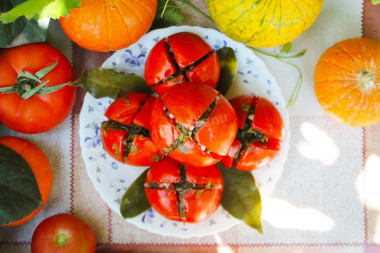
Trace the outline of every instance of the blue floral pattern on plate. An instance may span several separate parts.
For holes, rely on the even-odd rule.
[[[277,106],[284,120],[286,137],[279,155],[268,166],[252,172],[263,198],[269,195],[282,173],[288,152],[290,135],[289,126],[289,118],[285,102],[276,81],[263,62],[250,50],[243,45],[230,39],[216,30],[187,26],[181,26],[150,31],[137,42],[129,47],[116,52],[103,63],[102,68],[111,68],[123,73],[134,73],[144,78],[144,64],[151,48],[161,39],[177,32],[188,31],[199,35],[210,45],[217,50],[224,47],[230,47],[234,49],[237,58],[238,68],[238,73],[229,91],[226,95],[227,99],[243,94],[254,94],[266,97]],[[96,189],[107,204],[116,212],[120,214],[119,207],[122,196],[129,185],[144,171],[147,167],[137,167],[119,163],[106,154],[102,146],[100,138],[100,123],[105,120],[104,113],[112,100],[108,98],[95,99],[88,93],[85,97],[80,117],[80,139],[83,157],[88,174]],[[140,215],[127,221],[139,227],[158,234],[183,238],[196,237],[208,235],[223,231],[239,223],[239,221],[229,215],[221,206],[217,211],[206,220],[197,224],[187,224],[167,220],[151,208]]]

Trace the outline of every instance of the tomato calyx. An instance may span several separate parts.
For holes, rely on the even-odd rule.
[[[236,138],[241,144],[242,145],[237,156],[234,159],[237,164],[241,158],[246,150],[250,152],[250,149],[254,149],[254,147],[252,147],[248,144],[255,143],[255,146],[262,146],[264,147],[268,145],[269,137],[260,131],[251,127],[254,118],[255,112],[255,102],[253,105],[243,104],[243,108],[242,109],[243,111],[247,111],[247,117],[244,124],[244,128],[242,129],[239,128],[237,133]]]
[[[150,135],[149,130],[143,127],[133,124],[130,126],[114,121],[110,120],[112,121],[108,121],[102,122],[101,126],[104,136],[107,136],[107,131],[105,130],[121,130],[127,132],[126,137],[123,141],[123,145],[125,146],[124,157],[126,160],[127,158],[129,153],[134,154],[138,152],[137,147],[136,147],[132,145],[133,141],[136,136],[141,136],[145,137],[150,138]],[[121,151],[117,149],[116,145],[115,148],[114,152],[116,153],[120,153]]]
[[[49,83],[49,80],[44,82],[41,79],[44,77],[52,70],[58,65],[58,59],[55,63],[35,73],[34,75],[26,71],[19,71],[17,78],[17,83],[14,85],[8,87],[4,87],[0,88],[0,92],[3,94],[17,93],[25,100],[37,94],[43,95],[52,93],[57,91],[69,84],[70,82],[54,86],[48,87],[44,86]]]
[[[178,148],[182,152],[186,154],[188,152],[187,148],[183,145],[187,139],[191,139],[193,141],[198,145],[199,145],[202,150],[209,154],[212,152],[196,140],[195,136],[197,133],[207,121],[214,110],[217,104],[220,99],[220,95],[217,95],[213,101],[210,105],[201,116],[193,125],[190,129],[187,129],[176,120],[175,120],[173,115],[169,111],[165,106],[164,108],[166,117],[174,121],[174,124],[176,128],[180,133],[178,137],[172,144],[169,148],[164,148],[166,155],[170,154],[173,151]]]
[[[196,197],[199,198],[202,193],[207,190],[219,190],[224,187],[221,185],[208,183],[204,185],[196,183],[192,183],[187,180],[186,171],[186,165],[182,164],[180,166],[180,177],[178,183],[164,182],[153,182],[145,183],[144,187],[157,190],[175,190],[177,194],[178,210],[180,218],[184,221],[186,221],[186,212],[184,202],[184,195],[189,191],[194,190],[198,191]]]
[[[63,233],[61,233],[57,235],[55,239],[55,242],[58,247],[62,247],[68,244],[68,240],[69,242],[67,235]]]

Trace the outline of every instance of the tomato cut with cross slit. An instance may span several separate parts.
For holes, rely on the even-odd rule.
[[[222,196],[223,188],[223,181],[222,176],[217,167],[213,165],[206,167],[195,167],[182,164],[169,158],[165,158],[151,167],[147,174],[145,186],[145,192],[149,202],[155,210],[165,217],[171,220],[193,223],[199,222],[204,220],[217,210]]]
[[[163,95],[157,98],[153,105],[152,112],[150,132],[153,140],[158,146],[163,154],[167,155],[174,159],[186,164],[194,166],[208,166],[217,163],[220,159],[227,154],[236,135],[237,131],[237,116],[231,105],[226,98],[225,98],[214,89],[207,85],[196,83],[186,83],[176,85]]]
[[[264,98],[253,95],[243,95],[233,98],[230,102],[237,114],[239,127],[237,135],[229,151],[227,156],[223,158],[222,163],[227,167],[233,166],[238,169],[248,171],[250,171],[264,166],[274,159],[280,150],[281,146],[281,142],[284,138],[284,132],[283,121],[281,115],[275,106],[271,102]]]
[[[149,131],[151,111],[155,98],[144,93],[130,93],[124,95],[113,102],[106,110],[105,115],[110,120],[102,123],[101,130],[101,136],[104,148],[108,154],[118,161],[132,165],[139,166],[149,166],[160,160],[162,156],[160,151],[156,144],[152,141]]]
[[[215,51],[199,36],[195,34],[187,32],[180,32],[162,39],[152,48],[147,58],[145,68],[145,77],[146,83],[150,86],[160,95],[164,94],[167,90],[179,83],[192,82],[196,82],[206,84],[212,87],[216,87],[219,79],[220,71],[220,64],[219,59]]]

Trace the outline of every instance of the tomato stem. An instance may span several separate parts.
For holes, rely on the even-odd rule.
[[[21,71],[18,73],[17,82],[16,84],[8,87],[4,87],[0,88],[0,92],[3,94],[17,93],[25,100],[37,94],[49,94],[59,90],[70,83],[66,83],[54,86],[48,87],[44,87],[50,80],[43,82],[41,79],[53,69],[58,65],[58,59],[55,63],[35,73],[34,75],[26,71]]]
[[[58,247],[62,247],[68,244],[68,238],[66,234],[62,233],[61,233],[57,235],[55,239],[55,242]]]

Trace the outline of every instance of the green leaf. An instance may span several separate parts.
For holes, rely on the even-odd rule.
[[[132,218],[144,212],[151,206],[146,197],[145,193],[145,189],[144,185],[146,181],[146,176],[148,172],[149,168],[148,168],[132,183],[123,196],[121,201],[120,208],[121,215],[125,218]]]
[[[25,16],[29,20],[33,18],[36,19],[41,19],[50,18],[57,19],[62,16],[66,16],[70,11],[71,9],[79,7],[82,0],[27,0],[29,1],[24,1],[9,11],[1,14],[0,19],[3,23],[10,23],[16,20],[20,17]]]
[[[178,25],[182,23],[185,17],[181,10],[180,11],[180,6],[178,6],[172,1],[162,0],[158,0],[158,3],[156,15],[156,19],[160,19],[160,18],[168,22],[170,22]]]
[[[292,44],[293,43],[289,42],[287,43],[282,46],[281,53],[283,52],[287,54],[288,53],[289,53],[292,48]]]
[[[41,79],[45,76],[58,65],[58,60],[57,58],[56,62],[49,66],[35,73],[35,77],[39,79]]]
[[[217,52],[218,57],[220,62],[221,70],[221,71],[218,83],[216,87],[217,90],[223,95],[225,95],[231,86],[236,75],[237,71],[237,61],[235,53],[233,49],[229,47],[224,47],[226,48],[219,49]]]
[[[25,217],[42,205],[42,200],[37,181],[31,168],[21,155],[6,146],[0,144],[0,225],[5,225],[19,220]]]
[[[249,226],[255,229],[262,234],[261,213],[262,209],[260,193],[255,184],[255,180],[250,172],[237,170],[233,167],[229,169],[219,162],[217,165],[222,174],[224,187],[221,203],[224,209],[228,211],[232,216],[244,222]]]
[[[375,5],[380,3],[380,0],[372,0],[372,3]]]
[[[47,81],[43,83],[37,86],[36,86],[28,91],[27,91],[20,96],[24,99],[27,99],[34,95],[39,93],[49,81]]]
[[[83,88],[93,96],[96,98],[104,97],[108,97],[116,99],[124,94],[132,92],[143,92],[150,93],[151,91],[150,87],[148,87],[143,79],[135,74],[134,73],[128,74],[119,73],[112,69],[91,68],[89,72],[85,71],[82,73],[81,77],[70,85]]]
[[[150,30],[168,27],[171,26],[182,24],[183,20],[184,20],[185,16],[181,10],[180,11],[180,6],[178,6],[173,2],[169,0],[158,0],[157,7],[156,16],[150,29]]]
[[[46,39],[46,34],[49,21],[42,22],[38,22],[35,20],[28,21],[25,17],[21,17],[14,22],[10,24],[0,23],[0,48],[7,48],[17,46],[24,44],[35,42],[44,42]],[[16,1],[8,0],[2,0],[0,4],[0,13],[8,11],[17,5],[27,0],[20,0]]]

